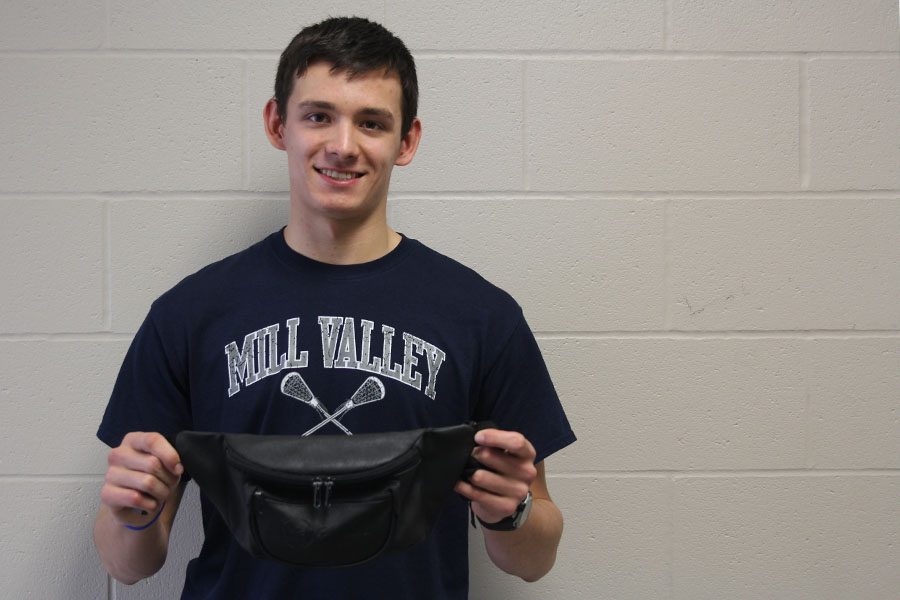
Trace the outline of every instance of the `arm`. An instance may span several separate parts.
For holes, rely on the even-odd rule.
[[[94,542],[104,568],[116,579],[128,585],[155,574],[163,565],[167,554],[169,536],[185,485],[179,481],[183,469],[175,449],[158,433],[133,432],[126,435],[120,446],[110,451],[108,459],[109,465],[101,494],[101,504],[94,526]],[[139,527],[148,523],[158,512],[159,516],[151,526],[138,531],[129,529],[125,526]]]
[[[483,529],[487,553],[497,567],[530,582],[538,580],[552,568],[563,529],[562,514],[550,498],[545,478],[543,462],[534,465],[535,450],[525,437],[518,433],[498,430],[484,430],[475,437],[479,446],[475,452],[475,458],[494,472],[478,469],[470,482],[457,482],[456,491],[472,501],[472,510],[482,520],[491,524],[511,515],[530,489],[533,496],[532,509],[528,519],[519,530],[508,532]]]
[[[520,577],[526,581],[533,582],[549,572],[555,562],[557,550],[563,528],[563,518],[560,511],[550,498],[544,475],[544,466],[542,462],[537,465],[538,475],[532,484],[531,489],[533,496],[532,511],[522,528],[512,532],[505,532],[483,529],[487,552],[494,564],[506,572]]]

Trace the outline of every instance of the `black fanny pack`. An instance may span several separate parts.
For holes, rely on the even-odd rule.
[[[300,567],[329,567],[348,566],[368,561],[385,552],[406,548],[425,539],[456,480],[467,477],[477,464],[471,457],[475,432],[490,425],[485,423],[377,434],[313,436],[234,434],[182,431],[174,437],[174,445],[185,468],[219,512],[240,545],[252,555]]]

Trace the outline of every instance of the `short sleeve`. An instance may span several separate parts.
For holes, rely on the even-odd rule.
[[[155,307],[150,312],[135,336],[124,359],[97,434],[98,438],[111,447],[118,446],[127,433],[133,431],[150,431],[169,435],[191,427],[191,416],[188,389],[186,355],[183,336],[179,335],[172,320],[166,320],[155,314]],[[170,323],[168,328],[162,328],[157,324],[161,321]]]
[[[525,319],[522,315],[512,332],[484,376],[479,400],[475,410],[475,420],[491,420],[501,429],[521,432],[537,450],[536,463],[577,440],[570,426],[535,338]]]

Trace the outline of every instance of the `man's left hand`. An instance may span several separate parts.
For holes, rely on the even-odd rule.
[[[473,511],[478,518],[487,523],[495,523],[513,514],[524,499],[537,475],[537,470],[534,464],[536,453],[534,447],[521,433],[496,429],[486,429],[476,433],[475,440],[477,445],[472,454],[485,468],[480,468],[474,472],[469,481],[458,481],[454,490],[471,501]]]

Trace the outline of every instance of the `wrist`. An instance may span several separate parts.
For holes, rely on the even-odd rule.
[[[153,517],[150,521],[143,525],[136,525],[124,524],[125,528],[132,531],[142,531],[147,529],[154,525],[158,520],[162,513],[166,505],[165,500],[161,505],[157,513]]]
[[[478,518],[478,520],[485,529],[497,531],[513,531],[522,527],[525,523],[530,513],[533,501],[532,492],[529,490],[526,496],[517,507],[514,513],[494,523],[488,523]]]

